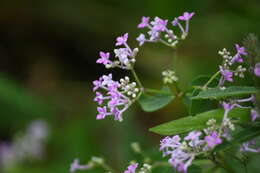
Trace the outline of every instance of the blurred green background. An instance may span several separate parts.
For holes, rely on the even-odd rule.
[[[188,37],[179,47],[177,70],[181,80],[181,87],[188,88],[191,79],[200,74],[211,74],[215,72],[222,59],[217,55],[217,51],[225,47],[232,50],[235,43],[241,43],[242,39],[249,33],[260,35],[260,0],[254,0],[162,0],[130,0],[126,1],[114,0],[80,0],[76,1],[62,0],[41,1],[1,0],[0,5],[0,134],[0,141],[12,141],[17,133],[23,131],[30,122],[36,119],[42,119],[47,120],[51,128],[44,159],[40,161],[28,161],[18,165],[8,173],[63,173],[68,172],[69,166],[74,158],[80,158],[83,163],[88,161],[93,156],[101,156],[106,158],[107,162],[116,168],[122,170],[128,165],[128,161],[136,158],[130,148],[130,143],[137,141],[150,153],[157,152],[160,136],[148,132],[148,128],[186,114],[184,106],[177,100],[162,110],[152,113],[144,113],[137,104],[125,113],[123,122],[119,123],[110,119],[95,121],[96,106],[93,102],[92,81],[101,75],[111,73],[101,65],[94,64],[100,50],[112,52],[116,37],[126,32],[129,32],[129,44],[133,47],[138,45],[135,39],[142,31],[136,28],[142,16],[157,16],[170,20],[186,11],[197,13],[190,23],[190,33]],[[145,44],[138,55],[136,67],[144,84],[153,88],[161,88],[161,71],[169,68],[172,51],[158,44]],[[117,69],[112,71],[117,79],[129,73]],[[256,166],[253,170],[259,170]]]

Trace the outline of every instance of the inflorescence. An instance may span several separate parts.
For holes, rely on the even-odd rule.
[[[249,98],[229,99],[220,100],[219,104],[224,108],[222,121],[214,119],[209,119],[206,124],[206,128],[201,130],[190,131],[187,136],[183,137],[177,135],[170,137],[169,135],[160,141],[160,151],[163,151],[163,156],[169,156],[168,162],[173,168],[179,172],[186,173],[196,157],[200,155],[206,155],[212,152],[214,148],[226,140],[229,141],[232,139],[231,132],[236,129],[235,122],[229,115],[234,108],[251,109],[251,119],[253,123],[260,117],[259,111],[256,109],[255,96],[251,95]],[[118,37],[117,36],[115,46],[117,47],[114,51],[114,58],[111,58],[110,53],[101,51],[99,54],[100,58],[95,63],[102,64],[107,68],[113,68],[117,67],[122,69],[131,71],[134,81],[127,76],[117,81],[112,78],[112,74],[102,76],[93,82],[94,87],[93,90],[96,94],[94,101],[98,103],[98,114],[96,119],[103,119],[108,116],[113,116],[115,120],[119,121],[123,120],[122,114],[137,100],[143,92],[144,88],[135,72],[134,67],[139,49],[130,47],[127,42],[128,40],[128,32]],[[137,27],[143,29],[148,29],[147,34],[141,33],[136,39],[141,47],[145,42],[159,42],[174,49],[179,42],[188,36],[190,19],[194,16],[194,13],[184,12],[183,15],[175,18],[170,22],[167,20],[156,17],[152,20],[148,17],[143,17]],[[219,67],[219,71],[214,76],[221,74],[218,86],[225,91],[225,82],[234,82],[234,76],[243,78],[244,74],[247,69],[243,66],[244,59],[248,54],[245,48],[235,43],[236,53],[233,55],[225,48],[217,53],[223,57],[223,62]],[[86,165],[80,165],[78,159],[75,159],[71,166],[71,173],[80,170],[87,170],[92,168],[96,165],[103,165],[104,161],[95,157]],[[146,163],[138,169],[138,163],[131,163],[123,173],[148,173],[153,167]],[[178,78],[173,70],[167,70],[162,72],[163,80],[164,84],[171,84],[178,81]],[[252,140],[242,144],[240,148],[241,152],[255,152],[259,153],[260,149],[254,147],[256,141]],[[256,76],[260,76],[260,63],[256,63],[253,71]],[[134,151],[140,153],[139,145],[133,144]],[[208,82],[201,89],[207,89]],[[176,26],[178,30],[174,30]],[[185,27],[183,24],[185,21]]]

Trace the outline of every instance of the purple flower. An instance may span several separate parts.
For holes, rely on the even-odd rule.
[[[244,47],[241,46],[241,47],[237,44],[235,44],[236,49],[238,54],[245,55],[247,55],[247,52],[246,52]]]
[[[148,33],[150,36],[149,40],[152,41],[156,41],[159,37],[160,36],[158,31],[152,30],[151,29]]]
[[[117,40],[116,45],[116,46],[120,46],[126,43],[128,39],[128,33],[126,33],[122,36],[117,37],[116,42]]]
[[[122,64],[127,65],[129,62],[128,56],[129,56],[131,55],[128,49],[126,48],[120,48],[118,49],[114,49],[115,57],[118,57],[119,60]]]
[[[223,102],[222,105],[225,111],[229,111],[233,109],[234,107],[234,105],[226,102]]]
[[[94,101],[98,103],[100,106],[102,104],[104,99],[103,95],[99,92],[96,92],[96,98],[95,96]]]
[[[140,34],[137,38],[136,40],[139,42],[139,46],[142,46],[146,40],[145,35],[144,34]]]
[[[102,84],[100,80],[95,80],[94,82],[93,80],[93,84],[94,86],[93,91],[96,91],[101,85]]]
[[[216,131],[214,131],[210,134],[212,135],[206,136],[204,137],[206,138],[204,138],[208,145],[208,146],[212,148],[221,143],[222,143],[221,137],[220,139]]]
[[[151,23],[153,26],[152,30],[155,31],[159,31],[159,32],[167,30],[166,29],[166,27],[168,20],[163,20],[158,17],[155,17],[154,21],[151,22]]]
[[[201,134],[201,132],[199,131],[193,131],[189,133],[188,136],[185,137],[184,140],[193,140],[198,139]]]
[[[172,22],[173,27],[174,26],[177,26],[179,22],[178,19],[179,18],[175,18]]]
[[[110,75],[103,75],[103,76],[99,78],[99,80],[93,82],[95,86],[94,91],[98,89],[99,88],[105,91],[106,92],[96,92],[96,97],[93,99],[100,105],[104,104],[104,100],[106,100],[106,105],[102,107],[103,106],[101,106],[97,108],[98,114],[96,118],[97,119],[103,119],[108,115],[113,115],[115,120],[122,121],[122,113],[128,109],[131,101],[131,96],[130,98],[122,92],[125,91],[131,91],[129,90],[125,90],[125,85],[120,85],[123,83],[116,81],[115,82],[112,78],[112,74],[108,74]],[[134,90],[137,88],[131,88]]]
[[[255,110],[253,109],[251,109],[251,119],[253,122],[258,118],[260,117],[259,113]]]
[[[228,81],[233,82],[233,78],[232,78],[233,76],[233,72],[230,71],[226,69],[221,68],[220,70],[222,77],[223,75],[224,80]]]
[[[126,168],[128,169],[123,172],[125,173],[135,173],[136,171],[137,166],[138,168],[138,163],[135,163],[130,165]]]
[[[100,54],[100,58],[95,62],[97,63],[106,65],[106,64],[110,63],[109,59],[110,57],[110,53],[106,53],[101,51]]]
[[[87,170],[91,168],[89,165],[80,165],[79,163],[79,159],[74,159],[74,160],[70,167],[70,172],[73,173],[77,171],[78,170]]]
[[[149,26],[149,22],[150,18],[149,17],[145,17],[143,16],[140,24],[138,24],[138,28],[144,28],[148,26]]]
[[[165,150],[164,155],[168,155],[169,154],[168,152],[168,148],[175,148],[179,147],[181,138],[180,139],[179,135],[174,135],[176,136],[170,137],[168,136],[161,140],[160,143],[160,148],[161,152],[163,150]]]
[[[183,15],[184,16],[179,16],[178,19],[181,20],[186,21],[190,20],[195,13],[191,12],[193,13],[184,12]]]
[[[260,77],[260,62],[256,64],[255,65],[254,72],[256,76]]]
[[[256,148],[256,141],[255,140],[251,140],[251,141],[246,142],[241,145],[240,150],[242,152],[247,152],[260,153],[260,148]],[[252,148],[253,147],[255,148]]]
[[[231,61],[231,63],[233,63],[237,62],[242,63],[244,61],[240,54],[238,52],[233,58]]]
[[[101,120],[99,119],[104,119],[108,113],[107,114],[107,110],[106,106],[102,107],[97,107],[98,114],[96,118],[96,119]]]

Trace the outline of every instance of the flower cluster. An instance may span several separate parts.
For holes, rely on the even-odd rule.
[[[167,70],[162,72],[163,79],[163,83],[166,84],[172,84],[174,82],[178,81],[178,77],[176,76],[174,71],[170,70]]]
[[[186,173],[188,170],[188,168],[192,163],[196,156],[201,154],[212,149],[217,145],[221,143],[222,141],[218,134],[215,130],[215,127],[211,126],[207,129],[204,129],[204,131],[191,131],[187,136],[182,139],[181,139],[179,135],[176,135],[172,137],[167,136],[167,137],[161,140],[160,145],[160,150],[163,151],[163,156],[165,156],[169,155],[171,157],[168,161],[177,171]]]
[[[255,97],[253,94],[250,98],[229,100],[225,102],[223,100],[222,105],[224,109],[224,113],[222,121],[220,125],[218,125],[216,119],[209,119],[207,123],[207,127],[201,131],[192,131],[182,140],[179,135],[171,137],[167,136],[167,137],[161,140],[160,149],[163,153],[163,156],[170,155],[170,159],[168,161],[177,171],[182,172],[187,172],[188,168],[192,163],[193,159],[195,159],[195,156],[202,154],[200,153],[211,151],[215,147],[220,144],[221,144],[224,139],[231,140],[230,130],[231,131],[235,130],[235,127],[232,121],[228,116],[229,112],[236,107],[243,108],[248,108],[241,105],[242,103],[247,102],[255,102]],[[252,117],[259,117],[256,111],[252,108]],[[241,146],[249,151],[247,143],[246,143]],[[251,145],[254,143],[250,143]]]
[[[28,159],[41,159],[44,155],[45,142],[48,136],[48,126],[46,122],[42,120],[34,120],[28,127],[25,133],[26,134],[21,135],[14,139],[15,140],[11,143],[5,142],[0,143],[0,165],[3,169],[7,169],[12,166],[24,161]]]
[[[225,81],[233,82],[233,77],[236,76],[242,78],[244,77],[244,73],[246,70],[247,69],[241,66],[243,65],[238,65],[235,70],[234,68],[234,64],[235,65],[238,63],[243,63],[244,61],[242,57],[243,55],[247,55],[247,52],[246,52],[244,47],[241,47],[237,44],[235,45],[237,53],[233,56],[229,55],[232,54],[224,48],[223,50],[218,52],[223,58],[223,64],[219,66],[220,72],[222,76],[220,82],[220,86],[223,86]]]
[[[94,99],[99,105],[106,104],[106,106],[100,107],[97,108],[98,114],[96,118],[99,119],[103,119],[107,116],[111,115],[114,116],[114,120],[123,121],[122,114],[125,110],[126,111],[136,97],[140,90],[141,89],[137,88],[135,81],[131,83],[129,77],[125,77],[124,79],[120,79],[120,81],[114,81],[112,78],[112,74],[108,74],[110,75],[104,75],[97,80],[93,81],[94,86],[93,91],[96,91],[96,96]],[[96,90],[101,89],[107,93],[104,94],[101,93]]]
[[[135,58],[138,52],[138,48],[131,49],[129,45],[127,43],[128,37],[128,33],[126,33],[122,36],[117,37],[115,46],[122,46],[122,47],[115,49],[114,48],[115,59],[117,59],[112,61],[110,57],[110,53],[106,52],[102,52],[102,51],[99,53],[100,57],[101,58],[97,59],[96,63],[105,65],[106,68],[111,68],[118,67],[124,69],[131,69],[136,60]]]
[[[146,35],[142,33],[137,37],[137,41],[138,41],[140,46],[141,46],[146,42],[161,42],[166,45],[168,46],[175,47],[178,42],[178,40],[183,39],[187,37],[189,30],[189,21],[192,17],[194,15],[193,11],[192,13],[184,12],[184,14],[183,15],[176,18],[171,22],[172,27],[177,27],[179,28],[181,32],[181,36],[177,36],[177,35],[173,29],[169,29],[167,26],[168,24],[168,20],[165,20],[158,17],[156,17],[151,21],[150,22],[150,17],[142,17],[141,22],[137,27],[140,28],[147,28],[149,29],[148,34],[147,32],[149,38],[146,38]],[[185,21],[185,29],[183,26],[180,21]]]

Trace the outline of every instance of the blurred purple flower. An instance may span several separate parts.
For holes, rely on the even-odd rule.
[[[144,34],[140,34],[137,38],[136,40],[139,42],[139,46],[141,46],[145,43],[146,39]]]
[[[208,136],[204,136],[206,137],[204,138],[210,148],[212,148],[221,143],[222,143],[221,137],[220,139],[216,131],[215,131],[211,133],[212,134]]]
[[[138,167],[138,163],[134,163],[134,164],[129,165],[127,169],[127,170],[124,171],[124,173],[136,173],[136,168]]]
[[[254,72],[256,76],[260,77],[260,62],[256,64],[255,65]]]
[[[141,22],[142,23],[138,24],[138,28],[144,28],[150,25],[149,24],[150,17],[145,17],[143,16],[141,20]]]
[[[239,44],[235,44],[236,49],[238,54],[243,55],[247,55],[247,52],[246,52],[244,47],[241,46],[240,48]]]
[[[179,22],[178,19],[179,18],[175,18],[172,22],[173,27],[174,26],[177,26]]]
[[[151,22],[152,26],[153,26],[152,29],[153,31],[157,31],[161,32],[166,30],[166,27],[168,20],[163,20],[158,17],[155,17],[154,21]]]
[[[223,69],[221,68],[220,70],[221,74],[225,81],[233,82],[233,77],[232,79],[233,75],[233,72],[229,71],[231,70]]]
[[[254,122],[258,117],[259,119],[260,115],[255,109],[251,109],[251,120]]]
[[[126,44],[126,43],[128,39],[128,33],[126,33],[122,36],[117,37],[116,42],[116,46],[120,46],[124,44]]]
[[[78,170],[89,170],[91,167],[88,165],[80,165],[79,163],[79,159],[74,159],[74,160],[70,167],[70,173],[73,173],[77,171]]]
[[[106,64],[110,63],[109,57],[110,59],[110,53],[106,53],[101,51],[100,54],[99,52],[100,58],[95,62],[97,63],[106,65]]]
[[[190,20],[195,13],[193,11],[192,13],[184,12],[183,15],[178,17],[179,20],[187,21]]]
[[[98,114],[96,118],[96,119],[101,120],[99,119],[103,119],[107,116],[105,115],[108,115],[106,106],[102,107],[97,107]]]

